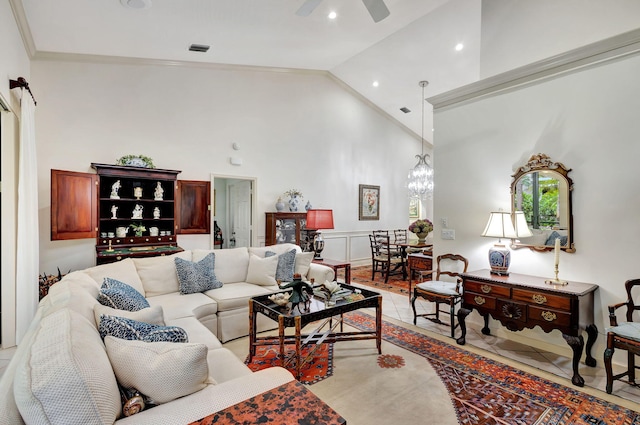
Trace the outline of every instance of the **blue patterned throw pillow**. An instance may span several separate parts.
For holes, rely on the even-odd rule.
[[[100,315],[99,333],[103,339],[108,335],[127,340],[137,340],[147,342],[173,342],[184,343],[188,342],[188,335],[184,329],[176,326],[165,326],[146,323],[126,318],[108,315]]]
[[[557,231],[554,230],[549,236],[544,244],[548,246],[551,245],[555,245],[555,240],[559,238],[560,240],[560,245],[562,246],[566,246],[568,237],[560,235]]]
[[[295,267],[296,250],[293,249],[289,251],[282,254],[278,255],[278,262],[275,277],[276,281],[287,282],[293,281],[293,278]],[[265,257],[269,257],[277,255],[274,251],[268,251],[265,253]]]
[[[222,287],[224,284],[217,279],[214,272],[215,261],[215,257],[214,253],[210,253],[198,262],[193,262],[180,258],[175,258],[176,271],[178,277],[180,294],[188,294],[201,292]]]
[[[105,278],[101,287],[100,293],[98,295],[98,301],[103,305],[113,308],[122,310],[135,311],[150,307],[149,303],[141,293],[131,286],[115,279],[109,278]]]

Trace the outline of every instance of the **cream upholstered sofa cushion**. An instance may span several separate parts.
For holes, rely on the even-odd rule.
[[[71,309],[61,309],[41,319],[28,352],[20,359],[14,382],[14,393],[17,406],[26,423],[78,425],[95,424],[112,424],[119,415],[121,407],[117,383],[103,344],[93,324]]]
[[[126,340],[107,336],[104,341],[111,364],[120,385],[126,388],[135,388],[159,404],[166,403],[175,399],[196,392],[206,387],[208,380],[207,349],[206,345],[198,343],[148,342]]]
[[[98,303],[94,305],[94,317],[96,325],[96,328],[99,327],[101,316],[102,315],[118,316],[142,322],[158,325],[165,325],[162,306],[153,306],[136,311],[120,310],[109,307]]]
[[[191,261],[192,257],[192,252],[188,250],[168,256],[161,256],[145,258],[137,258],[133,259],[136,268],[144,289],[146,298],[179,291],[179,283],[175,266],[175,258],[180,258]]]
[[[99,285],[102,285],[104,278],[112,278],[128,284],[134,288],[144,296],[146,296],[144,288],[133,260],[132,258],[126,258],[124,260],[112,263],[97,266],[86,269],[86,273],[90,275]]]
[[[215,257],[214,272],[217,279],[224,284],[236,282],[242,282],[246,281],[248,265],[249,265],[249,253],[247,247],[239,247],[239,248],[216,250],[193,250],[193,261],[197,262],[213,251]]]

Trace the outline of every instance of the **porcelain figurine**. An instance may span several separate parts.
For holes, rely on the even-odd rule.
[[[154,200],[158,201],[159,200],[163,200],[163,193],[164,191],[161,185],[161,182],[157,182],[157,184],[156,188],[154,192]]]
[[[132,212],[132,219],[142,219],[143,208],[140,204],[136,204],[134,209]]]
[[[120,199],[119,195],[118,194],[118,190],[120,189],[121,185],[120,180],[118,180],[112,185],[111,190],[110,199]]]

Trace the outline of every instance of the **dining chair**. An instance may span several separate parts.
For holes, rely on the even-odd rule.
[[[394,243],[408,243],[408,234],[407,229],[396,229],[392,232],[394,232]],[[405,250],[408,254],[421,252],[424,250],[421,248],[415,248],[409,247]]]
[[[437,257],[436,262],[436,269],[429,272],[423,272],[423,275],[435,273],[435,278],[431,281],[427,281],[419,283],[414,287],[411,302],[414,316],[413,323],[416,324],[418,316],[423,317],[436,323],[451,326],[451,336],[453,339],[455,330],[459,324],[455,324],[455,306],[461,302],[462,294],[461,282],[462,282],[461,274],[466,272],[468,267],[468,260],[463,256],[456,254],[444,254]],[[435,303],[435,312],[429,313],[417,314],[415,303],[418,296],[430,302]],[[440,313],[448,314],[450,317],[450,323],[446,323],[440,320]],[[440,304],[445,304],[449,305],[449,310],[440,310]]]
[[[404,259],[393,250],[389,250],[390,239],[390,235],[379,235],[369,234],[370,241],[372,264],[372,280],[375,280],[375,273],[379,272],[384,278],[386,284],[392,272],[402,268]]]
[[[635,304],[633,299],[640,299],[640,279],[633,279],[625,281],[625,287],[627,295],[627,301],[613,305],[608,306],[610,323],[611,327],[607,328],[607,347],[604,353],[604,361],[607,378],[606,385],[606,392],[611,394],[614,380],[619,380],[627,383],[633,386],[640,386],[635,380],[635,371],[640,368],[635,362],[635,356],[640,356],[640,322],[634,322],[634,312],[640,311],[640,304]],[[612,359],[615,349],[625,350],[627,353],[627,371],[614,375],[612,368]],[[616,315],[616,310],[622,307],[626,307],[625,322],[618,323]],[[624,376],[629,379],[623,381]]]

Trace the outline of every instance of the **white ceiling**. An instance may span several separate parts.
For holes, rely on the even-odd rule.
[[[51,1],[29,0],[11,0],[15,10],[23,8],[27,28],[35,48],[34,57],[44,53],[94,55],[310,70],[328,71],[417,134],[421,133],[421,89],[417,83],[421,80],[431,81],[424,94],[428,97],[476,80],[478,75],[477,59],[479,47],[479,2],[464,2],[472,7],[459,8],[455,0],[385,0],[391,15],[378,23],[374,22],[361,0],[323,0],[310,16],[302,17],[295,13],[305,0],[151,0],[152,6],[147,9],[133,9],[124,7],[119,0],[61,0]],[[431,120],[430,105],[426,103],[425,139],[430,140]],[[191,52],[187,50],[192,43],[211,45],[207,53]],[[459,41],[465,44],[463,52],[456,52],[454,48]],[[333,21],[327,18],[329,11],[335,11],[339,16]],[[406,106],[413,112],[406,114],[398,109]],[[375,79],[381,84],[377,87],[371,85]]]

